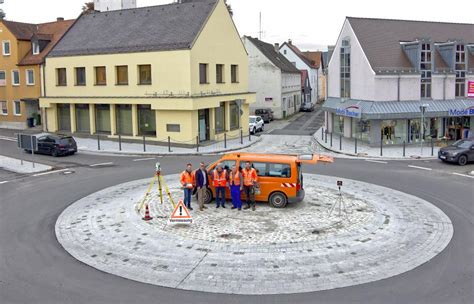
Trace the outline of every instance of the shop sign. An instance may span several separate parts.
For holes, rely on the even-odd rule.
[[[344,116],[349,117],[361,119],[361,110],[359,106],[354,105],[344,108],[336,108],[336,114],[340,116]]]
[[[467,96],[471,98],[474,98],[474,81],[468,81],[468,89]]]
[[[474,116],[474,106],[464,109],[449,109],[448,113],[450,117],[451,116]]]

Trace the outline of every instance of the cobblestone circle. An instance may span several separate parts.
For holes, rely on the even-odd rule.
[[[167,220],[173,209],[167,198],[161,205],[155,186],[152,196],[151,215],[155,218],[149,222],[142,221],[143,211],[137,214],[136,207],[147,189],[150,179],[135,181],[108,188],[90,195],[69,206],[58,218],[55,229],[59,242],[75,258],[102,271],[141,282],[174,288],[207,292],[241,294],[274,294],[307,292],[337,288],[375,281],[397,275],[410,270],[430,260],[447,246],[453,235],[452,223],[444,213],[432,204],[413,196],[390,189],[357,181],[317,175],[305,174],[306,197],[302,203],[288,205],[285,209],[272,208],[267,203],[258,203],[256,211],[232,210],[230,201],[225,209],[216,209],[212,203],[206,211],[200,213],[194,201],[193,225],[170,225]],[[342,192],[346,210],[339,215],[337,207],[331,215],[330,211],[338,197],[336,180],[344,180]],[[177,175],[165,177],[175,201],[182,197]]]

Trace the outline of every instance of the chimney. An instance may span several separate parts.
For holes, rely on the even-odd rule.
[[[62,21],[66,20],[62,17],[57,17],[57,21],[60,22],[58,21]]]
[[[275,43],[274,46],[276,52],[279,52],[280,45],[278,44],[280,43]]]
[[[289,46],[290,45],[292,45],[292,40],[290,38],[288,41]]]

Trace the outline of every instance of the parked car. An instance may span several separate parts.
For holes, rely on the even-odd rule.
[[[314,110],[314,104],[310,102],[306,102],[301,105],[300,110],[302,112],[313,112]]]
[[[259,116],[249,116],[249,130],[251,134],[255,134],[257,132],[263,131],[264,129],[264,120]]]
[[[470,162],[474,161],[474,137],[457,141],[453,144],[446,147],[440,149],[438,153],[438,158],[445,162],[451,162],[456,163],[463,166]]]
[[[265,123],[269,123],[269,122],[274,120],[273,112],[271,109],[267,108],[262,108],[260,109],[256,109],[255,111],[255,115],[258,116],[262,117]]]
[[[332,163],[334,158],[325,156],[309,154],[305,155],[262,154],[252,153],[233,153],[225,155],[219,160],[212,164],[208,167],[209,179],[218,162],[222,164],[226,170],[234,166],[243,168],[248,160],[252,167],[256,169],[258,177],[258,183],[260,186],[260,192],[255,197],[256,201],[269,202],[274,208],[284,208],[289,203],[296,203],[301,202],[304,198],[305,194],[303,182],[303,168],[302,164],[315,164],[319,161]],[[204,199],[204,203],[210,203],[215,195],[215,187],[212,186],[207,189]],[[226,198],[230,199],[230,191],[226,189]],[[243,192],[241,197],[245,199]]]
[[[55,157],[62,155],[71,155],[77,152],[77,144],[73,137],[65,135],[57,134],[43,133],[36,135],[37,140],[38,150],[34,153],[51,155]],[[26,152],[31,153],[29,150],[25,150]]]

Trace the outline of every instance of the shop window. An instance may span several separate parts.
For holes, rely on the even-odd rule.
[[[233,101],[229,103],[230,121],[230,130],[235,130],[240,128],[240,110],[238,105],[237,102]]]
[[[58,127],[60,131],[63,131],[70,132],[71,130],[71,122],[70,109],[70,105],[68,104],[59,104],[57,105],[57,109]]]
[[[132,116],[132,106],[130,105],[116,105],[116,109],[117,129],[118,133],[122,135],[132,135],[133,133]]]
[[[13,102],[14,106],[14,115],[17,116],[21,116],[21,102],[17,100]]]
[[[139,80],[139,84],[142,85],[148,85],[152,84],[151,65],[140,65],[138,66]]]
[[[225,102],[221,102],[219,107],[215,109],[215,130],[216,134],[225,132],[226,131],[225,126]]]
[[[418,142],[421,138],[421,120],[419,119],[413,119],[415,120],[410,120],[409,129],[409,141],[412,142]]]
[[[217,64],[216,67],[216,83],[220,84],[224,83],[224,65],[222,64]]]
[[[370,125],[370,120],[365,120],[352,118],[352,137],[370,143],[370,129],[371,123]]]
[[[75,85],[78,86],[85,86],[86,84],[86,72],[85,67],[79,67],[75,68]]]
[[[0,86],[6,86],[6,72],[4,71],[0,71]]]
[[[156,136],[156,124],[155,111],[151,109],[151,105],[138,105],[138,112],[139,134],[142,135],[151,135]]]
[[[237,65],[231,65],[231,82],[234,83],[238,83],[239,81],[239,66]]]
[[[34,74],[34,70],[28,69],[30,70],[26,70],[26,77],[27,85],[31,85],[30,86],[35,84]]]
[[[128,85],[128,66],[116,66],[116,84],[119,85]]]
[[[344,133],[344,117],[333,114],[333,133],[343,135]]]
[[[406,141],[407,125],[406,120],[383,120],[381,123],[381,138],[385,144],[400,144]]]
[[[89,105],[87,104],[76,104],[75,106],[76,118],[76,128],[77,132],[89,133],[90,131],[90,122],[89,109]]]
[[[12,85],[15,86],[19,86],[20,84],[20,74],[18,70],[13,70],[12,73]]]
[[[200,84],[208,84],[208,64],[200,63],[199,66],[199,78]]]
[[[57,86],[67,86],[67,81],[66,68],[57,68],[56,70]]]
[[[0,101],[0,114],[3,115],[8,115],[8,111],[7,102],[5,101]]]
[[[95,106],[96,120],[96,129],[98,133],[111,133],[111,126],[110,109],[110,105],[104,104],[99,104]]]
[[[106,67],[104,66],[94,67],[95,73],[95,85],[106,85]]]

